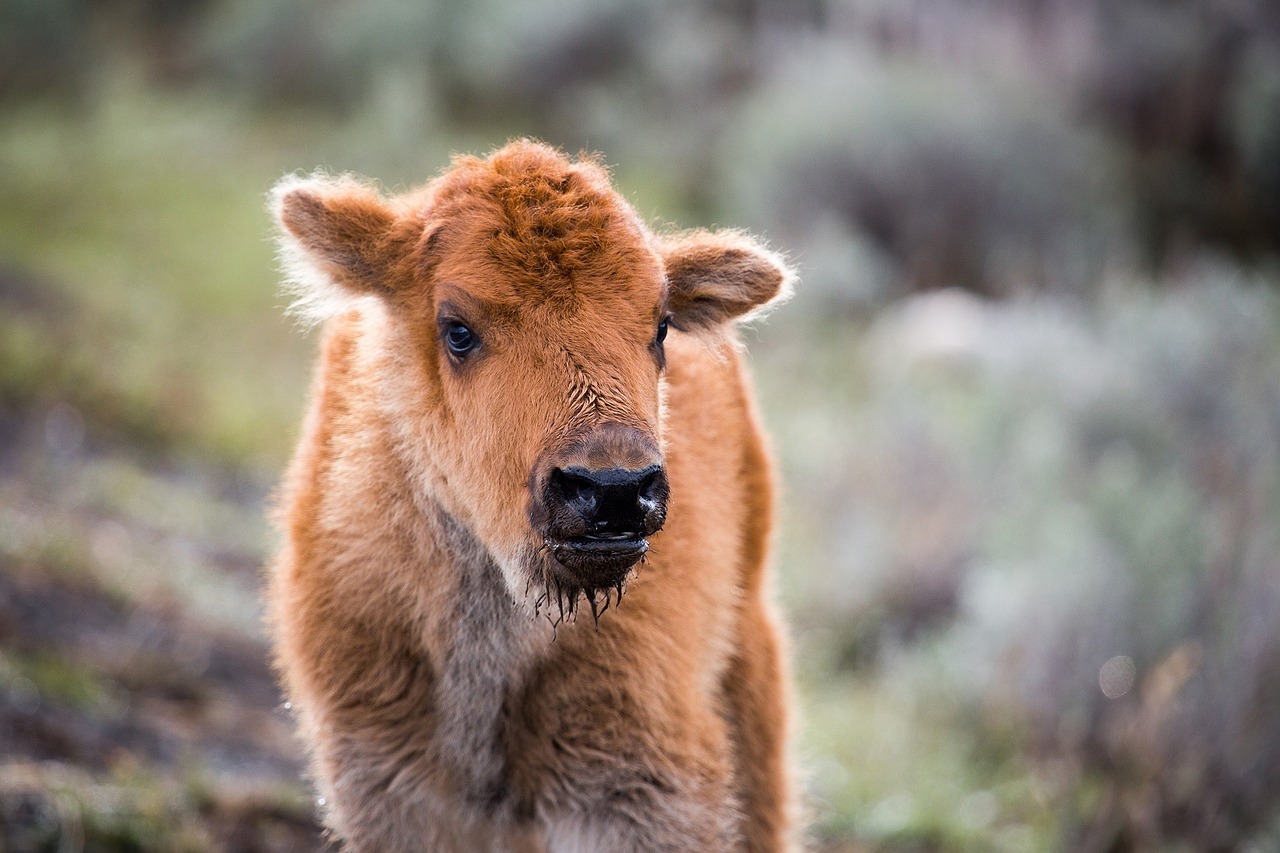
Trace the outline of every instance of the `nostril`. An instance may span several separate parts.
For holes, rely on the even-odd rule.
[[[636,500],[638,509],[645,519],[647,525],[654,515],[663,513],[668,493],[668,486],[664,471],[660,467],[656,466],[642,473],[638,488]]]
[[[665,483],[665,479],[661,467],[655,467],[643,472],[639,483],[638,494],[639,500],[656,504],[660,499]]]
[[[599,488],[593,480],[586,476],[557,468],[552,471],[551,479],[553,487],[563,501],[584,518],[589,517],[593,514],[599,501]]]

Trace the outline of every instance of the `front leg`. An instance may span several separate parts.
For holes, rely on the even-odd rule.
[[[797,842],[790,828],[794,822],[795,803],[786,751],[788,708],[784,658],[780,649],[782,640],[776,619],[761,596],[744,603],[739,645],[723,678],[724,698],[736,755],[735,785],[742,805],[744,849],[756,853],[777,853],[794,849]]]

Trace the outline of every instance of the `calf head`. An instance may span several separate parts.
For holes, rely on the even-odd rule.
[[[318,320],[361,303],[367,345],[378,352],[373,394],[425,497],[466,526],[495,560],[512,595],[520,599],[533,586],[534,600],[553,601],[570,611],[583,596],[595,611],[599,594],[618,591],[666,519],[669,490],[663,455],[663,378],[667,334],[708,335],[780,295],[789,275],[778,258],[741,233],[698,231],[655,237],[611,186],[606,171],[592,160],[571,161],[546,146],[522,140],[484,159],[461,157],[423,189],[392,199],[348,178],[286,178],[272,194],[286,270],[304,313]]]

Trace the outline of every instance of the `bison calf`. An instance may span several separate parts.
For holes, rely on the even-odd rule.
[[[791,276],[780,259],[740,233],[699,231],[655,235],[615,191],[604,168],[533,142],[515,142],[484,159],[463,157],[424,188],[390,199],[349,178],[287,178],[273,192],[285,271],[300,310],[326,327],[303,434],[282,487],[279,516],[285,539],[271,571],[269,606],[279,666],[313,760],[329,826],[351,851],[776,851],[791,847],[792,795],[786,757],[788,683],[765,565],[773,510],[770,465],[731,324],[786,291]]]

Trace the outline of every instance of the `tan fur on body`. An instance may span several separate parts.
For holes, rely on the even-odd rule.
[[[773,503],[770,465],[730,323],[784,292],[789,274],[777,258],[743,235],[718,231],[655,237],[610,186],[605,170],[530,142],[517,142],[484,159],[462,158],[426,188],[392,200],[348,179],[288,179],[273,196],[287,271],[305,312],[327,322],[309,415],[282,492],[280,519],[286,541],[272,568],[269,602],[280,667],[328,807],[326,822],[351,850],[704,851],[793,849],[792,791],[785,753],[788,702],[782,638],[770,601],[765,565]],[[630,570],[593,557],[569,569],[545,486],[550,471],[661,466],[670,498],[651,513],[650,551]],[[477,335],[478,347],[462,357],[449,352],[444,337],[460,322]],[[654,331],[667,316],[673,329],[664,345]]]

